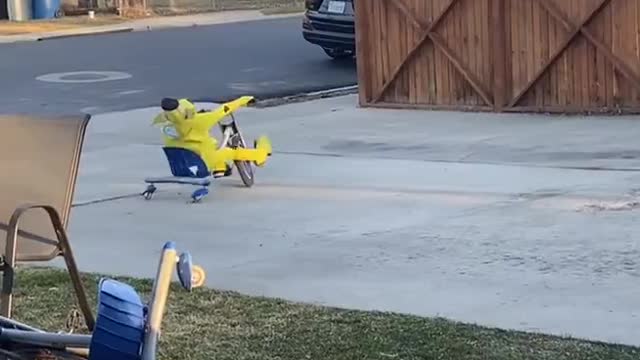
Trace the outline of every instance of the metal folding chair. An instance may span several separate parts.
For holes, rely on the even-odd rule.
[[[82,147],[90,115],[86,116],[53,118],[42,118],[23,116],[0,116],[0,234],[0,269],[3,273],[2,288],[0,294],[0,315],[11,319],[12,311],[12,298],[15,268],[18,263],[47,262],[60,256],[64,258],[77,297],[80,310],[90,331],[94,330],[95,322],[66,232],[73,197]]]

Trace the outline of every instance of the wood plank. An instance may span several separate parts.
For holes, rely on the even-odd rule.
[[[570,42],[567,47],[563,55],[565,59],[564,63],[565,67],[565,78],[566,80],[565,85],[567,88],[566,105],[571,106],[576,106],[575,99],[577,98],[575,90],[576,89],[575,82],[575,73],[574,75],[575,61],[574,50],[576,43],[579,39],[580,35],[579,31]],[[575,0],[567,0],[569,17],[573,16],[574,6]],[[570,24],[568,28],[563,25],[566,31],[570,32],[572,28]]]
[[[376,30],[370,35],[378,38],[376,45],[378,57],[376,65],[378,81],[375,82],[379,90],[383,86],[387,76],[384,65],[387,54],[386,48],[387,44],[386,33],[383,28],[384,20],[384,13],[386,10],[386,6],[384,0],[375,0],[370,3],[375,4],[377,16],[377,20],[375,23]],[[376,102],[375,92],[370,102]]]
[[[403,109],[421,110],[444,111],[454,111],[483,112],[491,112],[494,108],[489,106],[466,105],[462,104],[463,105],[438,104],[434,105],[426,104],[401,104],[384,101],[369,105],[368,107],[373,108]]]
[[[624,8],[623,16],[619,20],[621,31],[625,37],[625,41],[623,41],[623,51],[618,54],[615,54],[621,63],[633,74],[635,78],[638,78],[637,73],[632,67],[636,62],[635,60],[636,46],[635,36],[636,30],[636,22],[635,15],[636,11],[635,6],[637,1],[626,1],[621,4]],[[636,101],[640,87],[633,82],[635,81],[629,81],[627,74],[625,84],[625,95],[622,101],[626,104],[630,104]],[[597,34],[590,31],[591,35],[597,38]],[[606,46],[608,44],[602,44]]]
[[[513,77],[512,73],[513,63],[513,47],[512,43],[513,41],[511,28],[512,28],[514,21],[512,14],[511,3],[512,0],[502,0],[503,2],[505,18],[505,28],[506,36],[505,34],[504,65],[504,76],[505,86],[502,110],[507,105],[507,101],[510,100],[513,95]]]
[[[533,29],[533,2],[525,0],[523,4],[525,11],[523,15],[524,17],[523,26],[525,42],[524,64],[525,68],[524,77],[528,82],[535,74],[536,69],[535,66],[535,49],[537,44],[533,41],[535,40]],[[536,98],[536,86],[532,86],[529,90],[534,103]]]
[[[617,114],[621,113],[630,114],[640,114],[640,107],[636,106],[622,106],[616,109],[610,108],[593,107],[591,106],[587,107],[573,106],[548,106],[543,108],[539,108],[534,106],[519,106],[505,109],[505,112],[518,113],[542,113],[540,112],[555,114]]]
[[[587,78],[587,97],[585,102],[585,106],[589,106],[592,105],[597,106],[598,102],[597,69],[597,51],[591,44],[587,43],[586,54]]]
[[[511,0],[512,8],[512,23],[511,32],[513,35],[512,47],[513,45],[512,60],[512,76],[514,87],[520,88],[523,84],[521,67],[522,63],[521,59],[522,53],[522,34],[520,26],[522,22],[522,17],[523,11],[521,10],[522,6],[522,2],[518,0]]]
[[[488,21],[490,15],[484,10],[487,0],[479,0],[467,3],[465,17],[467,25],[466,35],[468,39],[466,46],[468,53],[467,63],[472,73],[478,78],[480,83],[484,84],[493,102],[493,98],[490,83],[486,78],[486,76],[482,71],[481,63],[487,62],[489,54],[486,49],[480,46],[482,35],[482,23]],[[477,95],[472,91],[468,91],[468,97],[466,103],[470,105],[476,105],[480,103]],[[468,86],[465,89],[470,90]]]
[[[440,67],[437,71],[441,73],[442,79],[442,100],[443,98],[442,104],[450,105],[454,103],[451,96],[452,83],[451,79],[452,65],[448,61],[446,57],[440,49],[438,48],[431,42],[439,58]],[[447,23],[444,19],[439,27],[441,33],[444,38],[448,38],[449,34]],[[451,8],[453,10],[453,4]],[[429,33],[426,34],[429,36]]]
[[[405,56],[401,50],[401,30],[400,25],[401,19],[399,11],[394,11],[392,10],[387,12],[387,30],[390,41],[389,42],[389,64],[390,66],[389,71],[399,64],[403,63]],[[401,72],[399,72],[392,83],[392,92],[387,93],[387,98],[394,102],[402,102],[401,97],[402,77],[403,71],[406,70],[406,65]],[[404,0],[391,0],[401,2],[404,4]]]
[[[539,30],[534,26],[538,21],[540,11],[533,1],[527,0],[526,5],[527,33],[527,70],[526,74],[527,81],[534,76],[539,67],[537,59],[540,51],[540,35]],[[539,106],[539,90],[542,80],[532,86],[529,91],[530,98],[530,102],[532,105]]]
[[[574,29],[562,44],[560,48],[545,64],[541,70],[537,72],[535,76],[520,90],[515,98],[511,101],[510,106],[514,106],[528,90],[566,50],[581,31],[581,28],[591,20],[610,0],[602,0],[599,6],[590,11],[589,15],[586,20],[582,22],[579,26]],[[536,0],[548,10],[551,15],[553,15],[562,21],[563,17],[558,17],[558,10],[552,11],[556,7],[550,3],[550,0]],[[572,28],[565,20],[564,24],[567,29],[568,30]]]
[[[492,70],[493,66],[491,62],[486,60],[492,58],[491,55],[493,49],[491,45],[490,36],[491,32],[491,23],[490,19],[491,15],[491,2],[494,0],[484,0],[482,4],[484,17],[479,17],[481,32],[480,40],[477,46],[479,51],[483,54],[482,57],[477,57],[476,60],[479,64],[478,69],[479,74],[483,75],[482,82],[489,84],[493,81],[493,75]],[[506,30],[503,26],[503,35]],[[501,45],[504,50],[504,41]],[[504,18],[500,20],[504,23]],[[504,0],[500,1],[504,3]]]
[[[471,72],[477,76],[480,82],[488,85],[486,86],[491,96],[491,88],[480,70],[479,59],[484,55],[484,49],[479,47],[480,39],[482,35],[482,22],[488,19],[488,14],[483,13],[483,6],[486,0],[478,0],[466,3],[465,22],[467,25],[465,35],[468,39],[466,45],[468,55],[466,59]],[[473,91],[467,91],[466,103],[470,105],[478,104],[477,97]],[[469,90],[468,85],[465,89]]]
[[[411,27],[399,16],[397,21],[398,23],[400,33],[398,37],[400,51],[398,55],[402,55],[402,59],[406,58],[409,49],[410,43],[408,38],[416,31]],[[415,58],[413,58],[408,63],[403,72],[401,72],[399,94],[401,102],[409,103],[410,83],[410,74],[412,69],[415,68]]]
[[[492,54],[493,50],[489,38],[489,30],[491,14],[491,0],[483,0],[479,5],[481,16],[476,16],[477,20],[477,35],[474,49],[476,68],[476,73],[483,84],[486,84],[491,96],[492,104],[496,103],[492,88],[493,76],[492,70],[493,64],[491,64]],[[478,97],[476,95],[474,104],[480,104]],[[491,68],[487,68],[487,65],[491,65]],[[504,41],[501,46],[504,48]]]
[[[428,44],[430,55],[432,56],[433,62],[431,68],[434,84],[435,94],[434,92],[435,98],[434,104],[440,104],[444,103],[443,93],[445,95],[443,67],[442,60],[440,55],[429,39]],[[433,21],[440,12],[439,8],[436,3],[436,1],[432,1],[427,5],[430,12],[429,18]],[[439,25],[433,31],[440,31],[443,22],[441,21]]]
[[[453,10],[450,16],[451,22],[451,37],[447,44],[452,53],[457,55],[460,61],[464,66],[465,60],[467,55],[465,51],[463,24],[464,14],[463,7],[466,1],[460,1],[456,7]],[[468,86],[465,83],[459,76],[454,76],[455,82],[453,89],[453,93],[454,103],[468,105],[466,102]]]
[[[609,86],[608,91],[608,105],[610,108],[614,108],[616,104],[615,99],[617,95],[617,81],[616,77],[615,68],[613,64],[608,61],[607,58],[608,69],[607,73],[608,77],[608,82]],[[615,13],[613,5],[610,5],[608,9],[609,13],[607,28],[608,43],[612,48],[615,48],[614,29],[615,17]]]
[[[417,103],[417,98],[426,96],[425,95],[422,90],[422,73],[423,69],[421,61],[422,59],[422,54],[418,54],[414,59],[414,65],[409,68],[408,72],[408,83],[409,89],[408,98],[408,102],[413,104]],[[412,48],[419,39],[419,33],[416,31],[407,31],[406,38],[408,48]],[[422,3],[420,1],[415,8],[418,17],[422,17],[420,4]]]
[[[436,56],[434,48],[430,42],[425,45],[424,56],[424,63],[426,63],[426,68],[428,73],[429,85],[428,83],[429,95],[429,99],[424,103],[433,104],[438,103],[438,86],[436,65],[437,63]],[[435,20],[433,7],[434,7],[433,0],[428,2],[421,2],[423,5],[425,14],[428,14],[427,18],[430,24]]]
[[[608,46],[594,36],[590,30],[583,28],[581,32],[599,51],[603,53],[608,60],[613,63],[618,70],[638,89],[640,89],[640,77],[623,61],[613,53]],[[627,33],[620,25],[616,28],[618,32],[617,36],[623,39],[622,43],[629,43],[628,40]]]
[[[429,41],[429,42],[433,47],[434,54],[437,60],[436,65],[436,73],[438,77],[438,90],[439,104],[449,104],[449,79],[448,64],[446,60],[439,50]],[[433,30],[446,35],[446,29],[444,25],[444,19],[437,29]],[[436,1],[434,1],[433,6],[434,13],[438,9]]]
[[[584,73],[581,72],[582,50],[584,42],[579,33],[569,46],[568,55],[570,56],[569,60],[569,64],[571,68],[570,76],[571,98],[571,104],[575,106],[582,106],[582,96]],[[585,0],[570,0],[570,11],[567,15],[567,20],[571,23],[576,22],[578,23],[583,21],[583,18],[579,17],[580,9],[580,4],[577,2]],[[574,19],[578,21],[575,21],[568,20],[570,19]]]
[[[359,87],[359,103],[362,104],[369,101],[371,94],[372,84],[371,77],[372,71],[371,67],[372,51],[370,47],[369,37],[372,32],[369,25],[370,14],[369,12],[372,2],[364,2],[358,1],[354,3],[356,16],[355,17],[355,24],[356,28],[361,30],[356,32],[356,52],[357,76]]]
[[[560,40],[557,26],[555,20],[547,13],[545,13],[547,21],[547,26],[549,29],[549,52],[540,66],[543,67],[546,62],[550,59],[552,55],[560,46]],[[550,106],[559,104],[559,87],[560,83],[559,78],[559,67],[557,63],[556,66],[551,67],[549,71],[550,75],[550,89],[551,95],[546,106]]]
[[[517,31],[519,40],[518,47],[519,52],[517,60],[518,82],[519,86],[521,86],[527,82],[529,78],[527,76],[527,64],[526,60],[527,50],[527,39],[528,33],[523,26],[526,20],[527,13],[525,7],[526,3],[522,1],[518,1],[519,4],[518,9],[518,16]]]
[[[633,19],[635,27],[634,36],[635,42],[635,53],[634,64],[636,64],[636,68],[640,67],[638,64],[640,64],[640,4],[637,0],[634,3],[635,6],[634,19]],[[638,91],[637,96],[634,100],[634,104],[640,104],[640,91]]]
[[[492,105],[492,102],[488,92],[475,76],[471,73],[468,70],[461,62],[457,55],[455,54],[449,49],[444,40],[440,35],[434,33],[430,33],[429,36],[432,41],[454,66],[458,71],[473,87],[482,98],[486,105]]]
[[[383,0],[381,2],[381,14],[380,12],[381,21],[379,25],[380,27],[380,35],[382,39],[380,44],[383,50],[382,51],[381,63],[383,75],[383,81],[389,81],[389,63],[391,54],[389,47],[389,43],[393,39],[389,36],[388,27],[389,5]]]
[[[596,97],[598,106],[607,107],[608,85],[607,66],[607,62],[603,55],[597,51],[595,60],[596,64],[596,79],[597,93]],[[607,39],[607,35],[609,32],[607,25],[610,12],[607,7],[600,15],[600,20],[598,23],[598,32],[604,35],[603,40],[609,44],[611,42]]]
[[[434,22],[425,27],[418,21],[414,15],[401,0],[385,0],[386,6],[394,6],[416,27],[423,30],[423,35],[419,38],[422,40],[413,48],[411,50],[405,58],[403,62],[399,63],[390,73],[390,77],[385,82],[385,84],[376,96],[374,101],[379,101],[382,97],[388,88],[402,70],[406,63],[413,58],[419,49],[427,40],[429,32],[433,30],[447,15],[451,8],[456,2],[458,0],[449,0],[448,6],[445,9]]]
[[[590,60],[588,52],[588,49],[590,46],[589,42],[581,38],[579,43],[580,47],[578,53],[578,72],[576,75],[581,77],[580,91],[580,99],[579,104],[582,106],[589,106],[590,102],[589,100],[590,98],[589,94],[590,90],[590,79],[589,64]]]
[[[549,56],[550,46],[551,46],[549,32],[548,16],[538,4],[536,3],[538,14],[538,26],[540,34],[539,39],[539,52],[538,57],[536,60],[536,70],[543,66],[544,62]],[[544,107],[550,102],[551,92],[551,80],[553,69],[550,69],[546,74],[545,78],[541,84],[541,89],[540,93],[541,97],[539,105]]]
[[[490,36],[489,48],[493,50],[491,53],[491,62],[493,65],[493,88],[494,110],[501,112],[506,103],[507,93],[507,88],[506,75],[507,77],[506,59],[507,55],[506,50],[507,36],[505,5],[505,0],[490,0],[490,6],[491,32],[492,36]]]
[[[611,47],[614,53],[618,51],[619,45],[619,38],[617,35],[616,26],[617,28],[617,18],[620,13],[619,8],[619,2],[612,3],[611,35]],[[618,104],[618,99],[620,95],[619,86],[618,76],[617,72],[613,63],[612,63],[612,74],[611,78],[612,82],[612,95],[611,106],[615,108]],[[610,60],[606,56],[605,57],[609,62]]]
[[[480,30],[476,19],[481,16],[481,10],[482,0],[477,0],[472,2],[462,2],[462,14],[465,17],[461,18],[463,34],[466,40],[463,44],[465,51],[467,55],[462,57],[462,60],[472,74],[474,74],[480,83],[484,84],[491,97],[491,92],[490,88],[481,75],[477,70],[476,56],[483,54],[476,47],[478,37]],[[474,105],[478,104],[476,95],[473,90],[466,84],[464,84],[465,93],[464,94],[464,103],[468,105]]]

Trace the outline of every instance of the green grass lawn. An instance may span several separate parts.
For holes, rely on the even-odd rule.
[[[434,319],[386,313],[361,312],[298,304],[277,300],[251,297],[207,289],[197,289],[192,293],[187,293],[176,284],[170,297],[160,345],[160,359],[187,360],[233,359],[330,360],[375,360],[441,359],[445,360],[504,359],[534,359],[565,360],[598,359],[605,360],[640,359],[640,349],[533,334],[498,330]],[[66,272],[48,269],[23,269],[17,272],[14,317],[28,324],[55,331],[63,330],[67,315],[76,301]],[[151,289],[150,281],[118,278],[133,286],[146,297]],[[98,277],[84,274],[89,293],[94,296]],[[90,300],[95,304],[95,296]]]

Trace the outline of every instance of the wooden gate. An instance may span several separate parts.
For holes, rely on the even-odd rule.
[[[355,2],[358,68],[361,106],[440,108],[497,111],[572,112],[640,112],[640,0],[361,0]]]

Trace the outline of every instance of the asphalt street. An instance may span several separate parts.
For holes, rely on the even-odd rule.
[[[95,114],[156,105],[165,96],[190,98],[197,101],[224,101],[235,96],[248,95],[264,98],[352,85],[356,84],[355,61],[337,62],[330,59],[317,47],[305,42],[301,35],[300,17],[162,30],[82,37],[0,45],[0,113],[20,113],[58,115],[85,112]],[[123,79],[108,81],[93,81],[101,78],[96,75],[81,75],[61,77],[75,82],[51,82],[36,79],[45,75],[69,72],[111,72],[124,73]]]

